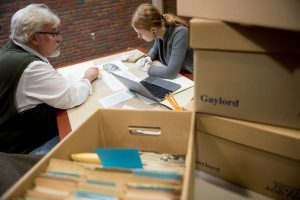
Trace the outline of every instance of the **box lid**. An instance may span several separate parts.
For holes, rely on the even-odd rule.
[[[300,0],[225,0],[177,0],[177,14],[181,16],[202,18],[219,20],[237,23],[241,23],[260,26],[267,27],[290,30],[300,31]]]
[[[300,130],[283,128],[279,127],[262,124],[239,120],[217,116],[200,113],[196,113],[196,130],[212,135],[219,138],[253,148],[263,151],[275,154],[292,159],[300,161]]]
[[[197,49],[212,49],[223,50],[238,51],[261,52],[270,52],[293,53],[300,53],[300,32],[296,32],[252,26],[230,23],[226,23],[221,21],[213,20],[209,20],[194,18],[190,20],[190,47]]]

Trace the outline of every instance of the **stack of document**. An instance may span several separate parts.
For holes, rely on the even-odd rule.
[[[46,172],[40,174],[35,180],[33,188],[26,191],[25,198],[28,199],[103,199],[107,200],[114,199],[135,199],[143,200],[158,199],[171,200],[180,199],[182,185],[184,165],[185,160],[184,156],[180,156],[165,154],[160,154],[152,152],[144,152],[140,154],[144,168],[136,169],[108,168],[103,167],[101,162],[94,153],[72,155],[77,161],[58,159],[51,159],[47,168]],[[84,160],[80,155],[89,159]],[[94,160],[90,159],[94,156]]]

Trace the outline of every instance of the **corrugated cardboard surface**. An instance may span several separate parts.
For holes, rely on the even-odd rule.
[[[300,55],[299,51],[300,45],[299,33],[295,34],[293,31],[290,36],[280,37],[279,31],[252,27],[247,27],[236,25],[232,26],[228,24],[218,21],[192,19],[190,26],[190,45],[195,48],[194,53],[194,67],[195,71],[194,75],[195,87],[195,111],[201,112],[276,125],[300,129]],[[291,44],[295,41],[296,45]]]
[[[45,170],[51,158],[70,159],[71,153],[94,152],[97,147],[137,148],[141,150],[153,151],[165,153],[183,154],[186,155],[186,166],[183,184],[181,199],[190,199],[192,194],[194,165],[194,145],[193,135],[194,129],[192,129],[194,121],[192,112],[157,111],[137,110],[121,110],[99,109],[78,128],[71,133],[23,177],[8,191],[4,195],[1,199],[11,199],[20,196],[27,189],[33,187],[33,182],[36,176]],[[145,127],[159,129],[162,135],[156,136],[150,136],[130,134],[129,127],[145,128]]]
[[[271,55],[273,54],[262,54],[242,52],[201,50],[194,50],[195,73],[194,77],[195,85],[195,111],[252,121],[275,125],[293,128],[300,129],[300,60],[297,56],[281,54]]]
[[[300,130],[286,129],[278,127],[220,117],[198,113],[196,115],[196,167],[202,171],[208,173],[267,196],[277,199],[288,199],[290,200],[299,198],[300,180]]]
[[[189,42],[191,48],[198,49],[222,50],[235,51],[240,51],[261,53],[266,52],[275,53],[289,53],[291,54],[300,53],[300,32],[287,31],[283,30],[274,29],[243,25],[242,24],[228,23],[216,20],[207,20],[203,19],[193,18],[190,22],[190,38]]]
[[[229,118],[212,115],[201,113],[196,113],[196,124],[197,130],[220,138],[226,140],[243,145],[263,151],[271,153],[284,157],[300,161],[300,130],[284,128],[276,126],[272,126]]]
[[[214,19],[224,21],[267,27],[290,30],[300,31],[300,1],[296,0],[263,0],[265,1],[257,0],[225,0],[227,1],[219,0],[177,0],[177,14],[180,16],[193,17],[209,19]]]

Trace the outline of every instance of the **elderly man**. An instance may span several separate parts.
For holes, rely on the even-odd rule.
[[[60,55],[60,47],[62,40],[60,33],[60,18],[55,14],[44,4],[31,4],[26,7],[18,11],[12,16],[11,23],[11,33],[9,42],[0,52],[0,125],[0,152],[13,153],[29,153],[38,149],[46,143],[50,141],[50,147],[57,143],[58,133],[55,109],[67,109],[81,104],[87,99],[92,89],[91,82],[98,77],[99,71],[97,68],[89,68],[85,73],[82,79],[76,82],[63,78],[53,67],[46,58]]]

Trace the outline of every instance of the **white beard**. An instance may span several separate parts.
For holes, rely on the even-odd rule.
[[[58,49],[54,51],[49,57],[53,57],[51,58],[55,57],[58,57],[60,54],[60,49]]]

